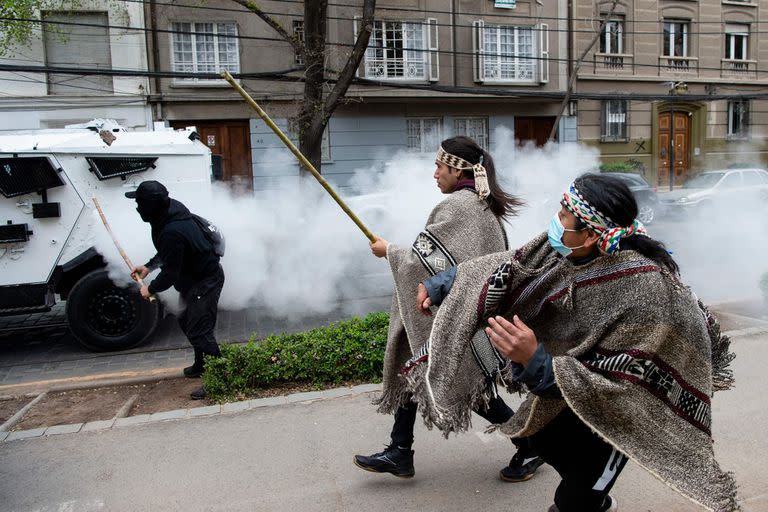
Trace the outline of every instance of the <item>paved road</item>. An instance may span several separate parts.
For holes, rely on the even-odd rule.
[[[523,484],[502,483],[495,476],[511,454],[510,442],[497,435],[483,435],[484,421],[477,419],[473,432],[446,440],[418,425],[416,437],[416,477],[408,481],[364,472],[351,465],[352,454],[377,450],[387,438],[390,418],[375,414],[365,394],[312,402],[261,408],[239,413],[117,428],[105,431],[62,435],[0,443],[0,502],[3,510],[20,512],[77,511],[352,511],[364,510],[370,512],[507,510],[544,512],[550,504],[558,476],[547,466],[532,480]],[[715,394],[713,427],[716,451],[723,467],[736,473],[745,512],[767,511],[768,443],[765,433],[768,415],[764,397],[768,394],[768,374],[763,370],[768,356],[768,335],[738,338],[734,341],[736,389]],[[674,511],[691,512],[701,510],[631,462],[613,490],[622,512]]]
[[[0,319],[0,387],[44,380],[52,380],[129,371],[141,371],[164,368],[178,368],[189,364],[193,352],[172,315],[167,316],[154,336],[147,344],[130,350],[108,353],[94,353],[82,347],[71,335],[65,325],[63,307],[57,305],[51,313]],[[254,334],[259,339],[269,334],[295,331],[326,325],[330,322],[347,318],[352,314],[362,315],[374,311],[389,310],[390,296],[364,298],[338,304],[330,313],[319,315],[307,315],[295,320],[277,317],[262,309],[231,311],[220,310],[217,322],[216,336],[222,342],[239,342],[247,340]]]

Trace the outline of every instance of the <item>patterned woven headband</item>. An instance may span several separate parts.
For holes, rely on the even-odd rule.
[[[490,190],[488,182],[486,169],[483,165],[483,156],[481,155],[479,163],[473,164],[455,155],[446,152],[441,146],[437,153],[436,160],[450,167],[462,170],[472,170],[474,175],[475,184],[475,188],[480,198],[484,199],[490,195]]]
[[[568,190],[563,195],[563,206],[592,230],[600,235],[598,241],[598,249],[605,254],[613,254],[619,249],[620,239],[636,234],[647,235],[647,231],[641,222],[635,219],[629,227],[619,227],[616,223],[593,207],[589,203],[579,192],[575,184],[571,184]]]

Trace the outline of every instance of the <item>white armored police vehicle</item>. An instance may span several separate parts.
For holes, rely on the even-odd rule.
[[[137,345],[147,340],[157,326],[162,314],[159,304],[142,300],[134,283],[115,284],[109,277],[105,258],[94,248],[98,229],[106,232],[94,212],[92,197],[97,197],[109,218],[117,212],[138,218],[134,201],[125,198],[125,192],[135,189],[142,180],[156,180],[165,184],[173,197],[200,197],[210,190],[212,175],[210,150],[199,141],[194,129],[145,132],[127,132],[112,121],[96,120],[76,128],[41,130],[0,135],[0,316],[49,311],[58,297],[66,302],[66,314],[71,331],[80,342],[94,350],[118,350]],[[132,235],[134,240],[149,240],[149,225],[144,225]],[[131,252],[131,238],[120,241],[127,252]]]

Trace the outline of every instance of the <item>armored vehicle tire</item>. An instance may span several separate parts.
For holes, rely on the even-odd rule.
[[[122,350],[136,346],[146,341],[155,330],[161,318],[160,302],[151,303],[142,299],[136,286],[121,287],[113,284],[104,268],[90,272],[77,281],[69,293],[66,304],[66,312],[70,330],[77,340],[86,347],[95,351],[105,351]]]

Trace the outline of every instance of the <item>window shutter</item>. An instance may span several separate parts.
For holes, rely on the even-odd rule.
[[[359,25],[362,18],[361,16],[354,16],[353,23],[353,35],[352,44],[355,45],[358,35],[359,29]],[[361,61],[361,62],[356,71],[356,77],[361,77],[361,68],[364,69],[366,57],[367,52],[365,52]]]
[[[429,81],[439,81],[439,56],[438,49],[439,45],[438,36],[438,30],[437,19],[433,18],[427,18],[427,35],[429,54],[428,52],[429,76]]]
[[[540,83],[548,83],[549,79],[549,55],[548,32],[548,24],[540,24],[539,30],[540,40],[540,59],[539,63],[540,67]]]
[[[475,82],[483,82],[484,58],[483,54],[484,42],[484,21],[478,20],[473,22],[473,50],[474,64],[473,69]]]

